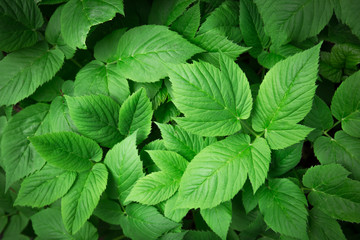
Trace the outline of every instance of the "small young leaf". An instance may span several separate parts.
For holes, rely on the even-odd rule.
[[[270,171],[269,175],[273,177],[280,176],[285,173],[292,169],[300,162],[302,155],[302,153],[303,143],[300,143],[293,145],[284,149],[272,151],[272,162],[270,166]]]
[[[171,151],[157,150],[150,150],[146,152],[148,152],[151,158],[160,169],[170,175],[174,178],[176,178],[180,179],[186,169],[187,165],[188,165],[188,161],[186,160],[180,155],[176,153]]]

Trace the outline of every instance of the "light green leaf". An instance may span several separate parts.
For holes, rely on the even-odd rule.
[[[337,89],[333,97],[331,105],[331,109],[332,113],[337,120],[341,121],[342,129],[348,134],[354,137],[360,137],[360,97],[359,93],[360,89],[360,71],[359,71],[347,78]]]
[[[302,152],[303,144],[302,142],[293,145],[284,149],[272,151],[272,163],[270,166],[270,171],[269,175],[274,177],[283,175],[285,173],[292,169],[300,162],[302,156]]]
[[[246,163],[241,159],[250,157],[250,137],[246,135],[234,135],[215,143],[203,149],[189,164],[181,180],[179,191],[178,208],[212,208],[223,202],[230,200],[237,194],[244,184],[247,176]]]
[[[119,115],[118,126],[120,133],[126,136],[130,135],[137,131],[137,142],[139,143],[146,139],[149,134],[151,130],[151,121],[153,113],[152,108],[151,102],[147,96],[144,88],[137,91],[125,100],[123,104],[120,109]]]
[[[114,54],[119,46],[118,43],[123,34],[125,33],[127,29],[126,28],[122,28],[117,30],[116,30],[111,33],[103,38],[103,39],[97,42],[94,48],[94,57],[98,60],[105,62],[112,62],[118,60],[115,58],[113,58]]]
[[[250,54],[255,57],[258,56],[265,47],[268,46],[270,40],[268,36],[264,34],[264,29],[263,22],[259,13],[257,7],[253,1],[247,0],[240,0],[240,12],[239,23],[242,35],[247,46],[253,47],[249,51]]]
[[[124,15],[123,2],[122,0],[89,0],[85,1],[79,0],[71,0],[66,3],[63,9],[61,16],[61,30],[62,36],[66,43],[71,47],[86,48],[85,42],[86,38],[91,26],[93,26],[107,21],[112,19],[115,15],[117,13]]]
[[[104,162],[108,168],[116,184],[119,196],[120,202],[123,204],[131,189],[137,180],[143,176],[143,170],[142,163],[139,157],[138,152],[136,148],[136,134],[134,133],[117,144],[108,152],[105,158]]]
[[[66,229],[73,234],[79,231],[80,228],[84,225],[87,220],[92,214],[98,203],[101,195],[105,189],[107,184],[108,172],[105,165],[101,163],[96,163],[91,170],[91,171],[80,173],[79,176],[74,185],[66,195],[62,199],[61,204],[61,208],[62,218]]]
[[[186,169],[188,163],[189,162],[180,155],[175,152],[162,150],[149,150],[147,151],[151,158],[160,169],[166,173],[174,178],[180,179]]]
[[[60,68],[63,63],[64,56],[60,50],[56,48],[49,50],[46,42],[39,42],[39,43],[29,48],[22,49],[9,54],[2,60],[0,62],[0,72],[2,73],[0,76],[0,106],[14,104],[34,93],[37,88],[51,79]]]
[[[0,3],[0,50],[3,51],[9,52],[20,49],[26,47],[30,47],[38,41],[38,32],[35,31],[43,25],[43,20],[42,15],[39,8],[38,8],[33,0],[2,0]]]
[[[19,112],[10,119],[2,135],[1,147],[2,161],[6,174],[6,190],[15,182],[20,179],[39,169],[44,165],[45,161],[41,158],[30,144],[30,142],[27,137],[44,133],[48,130],[44,128],[44,122],[47,118],[49,109],[49,105],[40,103],[28,107]]]
[[[105,64],[97,60],[94,60],[86,65],[80,70],[76,76],[75,87],[74,91],[76,96],[91,95],[104,95],[112,97],[116,101],[121,105],[130,94],[128,82],[122,75],[118,68],[116,64]]]
[[[239,25],[239,4],[234,1],[225,1],[211,13],[202,24],[199,30],[199,34],[205,33],[210,31],[218,33],[218,34],[226,37],[230,40],[236,42],[240,42],[242,39],[241,33]]]
[[[232,217],[232,205],[230,201],[222,203],[221,204],[213,208],[207,209],[201,209],[200,211],[201,215],[209,227],[222,239],[226,239],[230,224]]]
[[[342,22],[349,26],[351,30],[356,36],[360,38],[360,26],[358,20],[358,13],[360,10],[360,5],[359,5],[357,0],[340,0],[342,1],[337,1],[339,5],[339,9],[335,8],[335,12],[338,19]]]
[[[182,14],[191,3],[195,2],[195,0],[156,0],[152,3],[152,7],[150,11],[149,18],[149,24],[165,25],[168,26],[175,21],[178,17],[182,15]]]
[[[340,165],[334,164],[330,164],[328,165],[322,165],[313,167],[307,170],[303,178],[303,184],[307,187],[313,189],[308,196],[309,203],[333,218],[345,221],[360,223],[360,215],[358,214],[360,210],[360,182],[347,178],[350,173]]]
[[[342,231],[339,223],[334,219],[325,214],[320,210],[318,208],[314,208],[310,211],[309,226],[309,239],[312,240],[321,240],[325,239],[332,240],[346,240],[346,239]]]
[[[98,217],[102,220],[108,223],[115,225],[120,225],[121,217],[123,214],[123,210],[122,212],[120,205],[116,202],[111,200],[105,199],[100,200],[100,201],[93,214]]]
[[[187,232],[185,231],[183,232],[170,232],[163,235],[160,239],[161,240],[183,240],[185,235],[186,235]]]
[[[69,113],[69,109],[65,98],[64,96],[57,96],[51,103],[49,113],[49,118],[52,132],[59,132],[68,131],[77,132],[77,130],[71,118]]]
[[[221,67],[221,71],[215,67],[205,62],[196,62],[192,64],[173,66],[173,70],[170,74],[170,79],[173,85],[174,103],[180,111],[185,114],[185,118],[177,118],[176,121],[186,130],[192,133],[204,136],[224,136],[233,134],[241,129],[240,119],[245,119],[249,117],[252,106],[252,99],[249,84],[245,75],[239,67],[230,59],[224,55],[220,55],[221,59],[220,63]]]
[[[335,133],[334,138],[331,138],[323,136],[318,138],[317,139],[314,144],[314,150],[315,154],[319,161],[323,164],[337,163],[341,164],[346,168],[351,171],[353,175],[356,179],[360,180],[360,139],[350,136],[343,131],[339,131]]]
[[[310,37],[317,35],[325,26],[329,21],[333,13],[333,5],[331,0],[293,0],[289,5],[289,2],[285,0],[255,0],[262,18],[263,18],[265,25],[265,32],[271,37],[273,44],[282,45],[291,41],[301,42]]]
[[[134,203],[127,206],[126,209],[127,216],[123,217],[121,221],[121,226],[124,232],[125,236],[135,240],[142,240],[144,239],[153,240],[157,239],[164,233],[181,225],[166,218],[157,211],[155,207],[142,205]]]
[[[297,185],[288,179],[275,179],[271,180],[270,179],[267,187],[263,187],[259,193],[259,205],[261,213],[264,215],[264,219],[267,225],[276,232],[295,238],[306,239],[307,237],[307,219],[308,213],[306,208],[307,204],[307,201],[304,194]]]
[[[186,38],[190,39],[194,38],[195,35],[199,27],[200,23],[200,4],[198,3],[199,4],[195,4],[185,12],[185,13],[172,23],[171,28],[173,30],[184,36]]]
[[[169,150],[174,151],[178,153],[184,157],[189,161],[193,159],[196,154],[197,154],[204,148],[212,143],[216,142],[215,138],[204,138],[200,136],[189,133],[183,129],[179,125],[172,126],[168,124],[162,124],[156,123],[161,132],[162,137],[164,140],[165,147]]]
[[[113,54],[119,61],[118,62],[119,71],[127,78],[137,82],[155,82],[168,75],[168,69],[167,64],[176,64],[183,63],[193,55],[202,51],[203,50],[191,44],[175,32],[171,31],[165,26],[146,25],[134,28],[126,32],[120,39],[118,43],[118,51]]]
[[[179,222],[184,218],[189,211],[191,209],[187,208],[176,208],[179,206],[177,205],[179,194],[177,191],[172,197],[167,200],[165,204],[164,213],[165,217],[166,217],[172,220],[172,221]]]
[[[35,207],[43,207],[52,203],[67,193],[67,192],[71,187],[75,180],[77,175],[75,172],[68,171],[52,167],[53,166],[46,165],[44,168],[26,178],[22,183],[16,200],[14,204],[17,205]]]
[[[272,52],[262,51],[257,57],[258,63],[262,66],[268,69],[271,69],[275,64],[284,59],[285,58],[277,54]]]
[[[260,86],[259,92],[255,104],[252,122],[252,126],[255,131],[265,131],[265,136],[269,142],[270,147],[278,149],[290,146],[302,140],[312,129],[296,124],[304,118],[311,109],[316,86],[315,83],[317,77],[320,43],[318,45],[288,58],[276,64],[266,75]]]
[[[51,133],[38,136],[31,137],[29,138],[32,144],[36,150],[48,163],[52,165],[66,170],[82,172],[82,171],[90,169],[92,165],[91,160],[97,162],[101,160],[102,156],[102,151],[100,147],[92,140],[72,132],[60,132],[56,133]]]
[[[103,146],[110,148],[123,138],[117,128],[118,119],[120,106],[110,97],[102,95],[86,95],[88,96],[74,97],[65,96],[71,118],[80,133],[89,138],[93,139]]]

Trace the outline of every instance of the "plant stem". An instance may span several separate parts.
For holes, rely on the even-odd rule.
[[[239,121],[241,121],[241,125],[245,127],[250,133],[256,137],[260,137],[259,136],[256,132],[252,130],[252,128],[247,125],[245,121],[241,120]]]
[[[84,67],[76,60],[72,58],[73,59],[70,59],[74,64],[80,68]]]
[[[327,135],[328,136],[327,132],[334,128],[335,127],[342,122],[340,120],[338,121],[330,128],[324,131],[324,135]]]
[[[127,237],[125,235],[121,235],[121,236],[115,238],[112,240],[119,240],[124,239]]]

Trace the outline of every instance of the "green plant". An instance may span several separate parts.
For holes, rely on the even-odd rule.
[[[359,17],[360,5],[357,0],[239,0],[152,0],[127,1],[111,0],[0,0],[0,130],[1,152],[0,167],[0,232],[3,239],[104,239],[353,239],[359,238],[360,208],[360,38]]]

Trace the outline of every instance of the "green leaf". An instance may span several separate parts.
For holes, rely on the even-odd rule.
[[[179,191],[178,208],[211,208],[216,206],[222,202],[232,199],[235,195],[241,189],[245,182],[247,175],[246,164],[242,159],[250,157],[250,137],[246,135],[234,135],[215,143],[203,149],[189,164],[181,180]]]
[[[343,44],[335,44],[333,48],[331,50],[331,56],[330,60],[332,65],[338,68],[343,68],[348,69],[357,70],[357,66],[360,62],[360,47],[354,44],[345,43]]]
[[[187,232],[185,231],[183,232],[172,232],[164,234],[160,239],[161,240],[183,240],[185,235],[186,235]]]
[[[341,164],[346,168],[351,171],[353,175],[356,179],[360,180],[360,139],[350,136],[343,131],[339,131],[335,133],[335,137],[331,138],[323,136],[317,139],[314,144],[314,150],[315,154],[319,161],[323,164],[337,163]]]
[[[180,179],[185,171],[188,164],[188,161],[185,159],[180,155],[175,152],[162,150],[149,150],[147,151],[151,158],[159,168],[160,169],[174,178]]]
[[[180,111],[185,114],[185,118],[177,118],[176,120],[183,128],[191,133],[206,136],[224,136],[233,134],[241,129],[240,119],[245,119],[249,117],[252,106],[252,99],[249,84],[245,75],[242,71],[232,60],[221,54],[221,71],[215,67],[205,62],[196,62],[192,64],[173,66],[173,70],[170,74],[170,79],[173,85],[174,103]]]
[[[272,163],[270,167],[270,171],[269,175],[275,177],[280,176],[292,169],[300,162],[302,155],[302,153],[303,143],[298,143],[284,149],[272,151]]]
[[[273,44],[282,45],[291,41],[301,42],[310,37],[317,35],[325,26],[329,21],[333,13],[333,5],[331,0],[293,0],[290,5],[289,2],[285,0],[254,0],[264,21],[265,25],[265,32],[271,37]]]
[[[331,60],[332,56],[329,52],[321,52],[320,55],[319,74],[325,78],[335,83],[341,82],[342,77],[343,73],[342,69],[336,66],[333,66],[333,64]]]
[[[347,178],[350,173],[340,165],[334,164],[330,164],[328,165],[322,165],[313,167],[307,170],[303,178],[303,184],[307,187],[313,189],[308,196],[309,203],[333,218],[345,221],[360,223],[360,216],[358,213],[360,210],[360,182]]]
[[[111,33],[96,43],[95,47],[94,48],[94,57],[98,60],[105,62],[112,62],[118,60],[115,58],[113,58],[114,52],[116,52],[118,48],[119,47],[118,42],[123,35],[126,31],[128,29],[124,28],[123,28],[116,30]]]
[[[120,225],[121,217],[123,215],[123,211],[121,209],[120,205],[116,202],[111,200],[103,199],[102,199],[94,211],[94,215],[98,217],[102,220],[108,223],[115,225]]]
[[[52,102],[50,106],[49,114],[49,118],[52,132],[59,132],[68,131],[77,132],[77,130],[71,118],[69,113],[69,109],[65,98],[64,96],[57,96]]]
[[[332,240],[346,240],[346,239],[341,229],[340,225],[337,221],[325,214],[320,210],[318,208],[314,208],[310,211],[309,226],[309,239],[312,240],[321,240],[325,239]]]
[[[71,0],[66,3],[63,9],[61,16],[61,30],[62,36],[66,43],[71,47],[86,48],[85,42],[87,34],[90,30],[90,27],[107,21],[112,19],[115,15],[117,13],[124,15],[123,2],[122,0],[90,0],[86,1],[78,0]]]
[[[65,81],[61,78],[56,76],[48,82],[43,85],[36,90],[31,96],[31,98],[38,102],[50,102],[54,100],[55,98],[61,94],[61,88],[64,82]]]
[[[225,1],[211,13],[202,24],[199,30],[199,34],[205,33],[211,31],[220,35],[225,36],[230,40],[236,42],[240,42],[242,39],[241,33],[239,25],[239,4],[234,1]]]
[[[349,26],[352,32],[359,38],[360,38],[360,26],[358,23],[358,12],[360,11],[360,7],[357,1],[355,0],[340,0],[342,1],[337,1],[339,5],[339,8],[335,8],[335,12],[338,19],[342,22]]]
[[[267,187],[263,187],[259,193],[259,205],[261,213],[264,215],[264,219],[267,225],[276,232],[295,238],[306,239],[307,235],[306,229],[307,227],[307,219],[308,213],[306,208],[307,204],[307,201],[304,194],[297,185],[288,179],[271,179],[269,182]]]
[[[50,105],[39,103],[38,104],[27,107],[12,117],[5,128],[2,136],[1,145],[1,156],[6,174],[6,190],[15,182],[20,179],[39,169],[44,165],[45,161],[41,158],[30,144],[30,142],[27,137],[44,133],[48,130],[45,128],[43,123],[47,118]]]
[[[100,147],[92,140],[72,132],[59,132],[57,133],[51,133],[38,136],[31,137],[29,138],[32,144],[35,148],[38,153],[50,164],[59,168],[72,171],[77,171],[79,172],[90,169],[92,166],[91,160],[97,162],[101,160],[102,156],[102,151]]]
[[[3,51],[9,52],[34,45],[38,40],[38,32],[35,31],[42,26],[44,22],[39,8],[38,8],[33,0],[4,0],[0,2],[0,50]]]
[[[211,239],[212,240],[216,240],[220,239],[216,234],[210,231],[199,231],[191,230],[189,231],[188,231],[184,238],[184,240],[190,240],[194,239],[201,240],[207,240]]]
[[[151,121],[153,113],[152,108],[151,102],[147,96],[144,88],[137,91],[125,100],[123,104],[120,109],[119,115],[118,126],[119,130],[122,135],[127,136],[132,134],[137,130],[137,142],[139,143],[146,139],[149,134],[151,130]]]
[[[295,124],[304,118],[311,109],[316,86],[315,83],[317,76],[318,63],[320,44],[288,58],[276,64],[266,75],[260,86],[259,92],[255,102],[254,112],[252,122],[252,126],[255,131],[264,131],[266,138],[269,142],[270,147],[274,149],[281,149],[292,145],[304,139],[311,130],[307,127]]]
[[[99,61],[95,60],[86,65],[80,70],[76,76],[76,79],[74,87],[74,91],[76,96],[90,95],[104,95],[112,97],[116,101],[121,105],[130,94],[128,82],[122,75],[118,68],[116,64],[105,64]]]
[[[348,134],[354,137],[360,137],[360,97],[359,93],[360,89],[360,71],[359,71],[347,78],[337,89],[333,97],[331,105],[331,109],[332,113],[337,120],[341,121],[342,129]]]
[[[158,239],[162,234],[171,230],[181,225],[166,218],[157,211],[155,207],[142,205],[134,203],[127,206],[126,209],[127,216],[123,217],[121,220],[121,226],[125,235],[130,238],[136,240],[144,239],[153,240]]]
[[[184,157],[190,162],[194,157],[197,154],[204,148],[212,143],[216,142],[215,138],[204,138],[200,136],[189,133],[183,129],[179,125],[172,126],[168,124],[162,124],[156,123],[161,132],[162,137],[164,140],[165,147],[169,150],[174,151],[178,153]]]
[[[230,201],[221,204],[213,208],[207,209],[201,209],[200,211],[201,215],[209,227],[222,239],[226,239],[230,224],[232,216],[232,206]]]
[[[58,240],[84,240],[82,239],[94,240],[98,239],[97,229],[90,223],[86,222],[84,226],[77,234],[73,235],[69,234],[66,230],[63,223],[60,210],[51,208],[47,208],[37,213],[31,217],[33,227],[35,232],[39,239]]]
[[[152,3],[152,7],[149,16],[149,24],[165,25],[168,26],[173,22],[180,16],[182,15],[182,14],[191,3],[195,2],[195,0],[156,0]]]
[[[167,200],[165,204],[164,213],[165,217],[166,217],[172,220],[172,221],[179,222],[184,218],[189,211],[191,209],[187,208],[177,208],[177,205],[179,194],[177,191],[172,197]]]
[[[91,171],[80,173],[79,176],[74,185],[66,195],[62,198],[61,207],[62,218],[66,229],[73,234],[79,231],[80,228],[84,225],[87,220],[92,214],[98,203],[101,195],[105,189],[107,184],[108,172],[105,165],[101,163],[96,163],[91,170]]]
[[[117,144],[108,152],[105,158],[104,162],[108,168],[116,184],[119,196],[120,202],[123,204],[131,189],[137,180],[143,176],[143,167],[136,148],[136,134],[134,133]]]
[[[122,139],[122,136],[117,128],[118,119],[120,106],[110,97],[102,95],[86,95],[88,96],[74,97],[65,96],[71,118],[80,133],[89,138],[93,139],[101,145],[110,148]]]
[[[263,22],[259,13],[257,7],[253,1],[247,0],[240,0],[240,12],[239,23],[242,35],[247,46],[253,47],[249,51],[250,54],[255,57],[258,56],[265,47],[268,46],[270,40],[268,36],[264,34],[264,29]]]
[[[184,36],[186,38],[190,39],[194,38],[200,24],[200,4],[195,4],[190,8],[185,12],[185,13],[172,23],[171,28],[173,30]]]
[[[53,166],[46,165],[44,168],[28,177],[22,182],[21,187],[16,200],[14,204],[17,205],[35,207],[43,207],[52,203],[67,193],[67,192],[71,187],[75,180],[77,175],[75,172],[68,171],[52,167]]]
[[[16,51],[7,55],[4,59],[0,61],[0,72],[2,72],[0,79],[0,106],[14,104],[34,93],[37,88],[52,78],[62,65],[64,56],[60,50],[56,48],[49,51],[47,43],[46,42],[40,42],[34,46]]]

